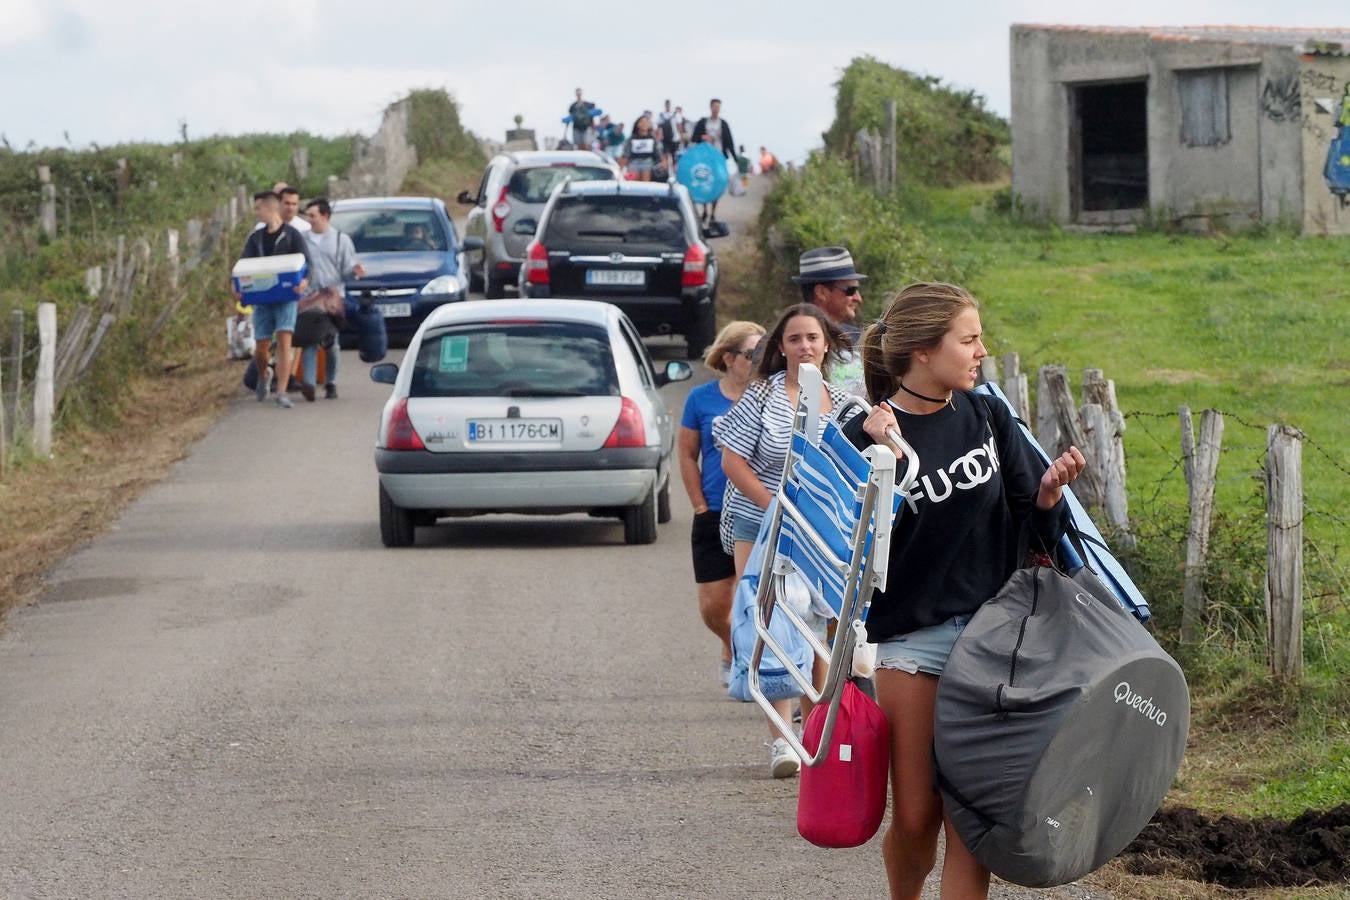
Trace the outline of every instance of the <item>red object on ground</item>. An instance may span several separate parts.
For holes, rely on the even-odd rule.
[[[889,724],[881,708],[850,681],[844,687],[829,755],[816,766],[803,766],[800,777],[797,823],[799,834],[813,845],[829,848],[846,848],[862,845],[874,836],[883,820],[886,808],[890,745]],[[824,704],[814,707],[805,724],[802,740],[807,750],[814,755],[820,744],[827,708]]]

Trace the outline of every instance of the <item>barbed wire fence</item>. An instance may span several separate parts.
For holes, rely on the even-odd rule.
[[[147,348],[157,341],[194,288],[200,293],[202,284],[187,285],[186,276],[214,260],[236,230],[249,221],[246,189],[242,185],[208,214],[188,219],[183,229],[147,229],[138,234],[107,236],[106,240],[72,244],[71,251],[90,253],[84,273],[83,300],[58,311],[56,303],[39,301],[34,315],[22,307],[0,312],[0,480],[5,479],[19,454],[46,460],[52,454],[52,427],[63,398],[92,373],[109,338],[134,327],[135,339]],[[51,183],[43,180],[43,208],[38,225],[51,238],[56,237],[56,221],[49,205]],[[186,238],[180,253],[180,234]]]
[[[1310,652],[1325,660],[1338,649],[1331,645],[1350,620],[1350,562],[1341,543],[1350,517],[1322,500],[1329,478],[1333,486],[1350,484],[1350,465],[1342,455],[1300,430],[1283,423],[1261,424],[1229,409],[1208,409],[1201,412],[1198,443],[1190,410],[1120,410],[1113,385],[1098,369],[1084,369],[1081,404],[1073,399],[1063,366],[1041,366],[1033,418],[1027,377],[1016,354],[1006,354],[1001,367],[986,358],[981,380],[998,382],[1025,422],[1033,423],[1040,444],[1053,455],[1078,444],[1098,477],[1076,483],[1074,491],[1100,521],[1128,564],[1141,573],[1154,591],[1182,597],[1182,602],[1155,604],[1164,628],[1176,628],[1185,644],[1256,644],[1265,648],[1274,676],[1293,682],[1301,678],[1306,634]],[[1136,509],[1111,508],[1125,502],[1124,432],[1136,428],[1167,464],[1163,473],[1144,485],[1134,476],[1128,494]],[[1309,447],[1321,491],[1310,495],[1303,489],[1302,448]]]

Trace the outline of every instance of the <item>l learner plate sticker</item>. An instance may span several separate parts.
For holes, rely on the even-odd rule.
[[[441,339],[440,346],[439,371],[446,373],[457,373],[464,372],[467,366],[468,344],[468,338],[464,336],[449,336]]]

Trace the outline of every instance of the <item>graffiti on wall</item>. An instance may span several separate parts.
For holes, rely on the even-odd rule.
[[[1301,91],[1299,79],[1293,76],[1286,76],[1281,78],[1267,79],[1262,91],[1261,106],[1264,114],[1274,122],[1301,121]]]
[[[1350,206],[1350,83],[1347,83],[1338,102],[1323,104],[1323,98],[1316,98],[1314,105],[1320,115],[1334,115],[1335,134],[1331,139],[1323,172],[1327,187],[1343,208]]]

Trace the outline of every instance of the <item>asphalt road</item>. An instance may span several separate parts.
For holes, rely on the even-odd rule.
[[[386,394],[350,351],[342,356],[341,398],[281,410],[243,396],[191,454],[129,508],[112,531],[52,570],[40,601],[13,614],[0,644],[0,897],[884,897],[878,847],[831,852],[810,847],[795,834],[795,782],[768,778],[765,729],[752,707],[728,701],[716,681],[716,646],[697,618],[688,557],[689,506],[677,489],[674,516],[653,546],[625,546],[618,521],[493,516],[420,529],[416,547],[393,552],[380,545],[372,448],[377,412]],[[996,891],[995,896],[1103,896],[1076,889],[1057,892]],[[688,384],[666,388],[672,410],[680,410]]]

